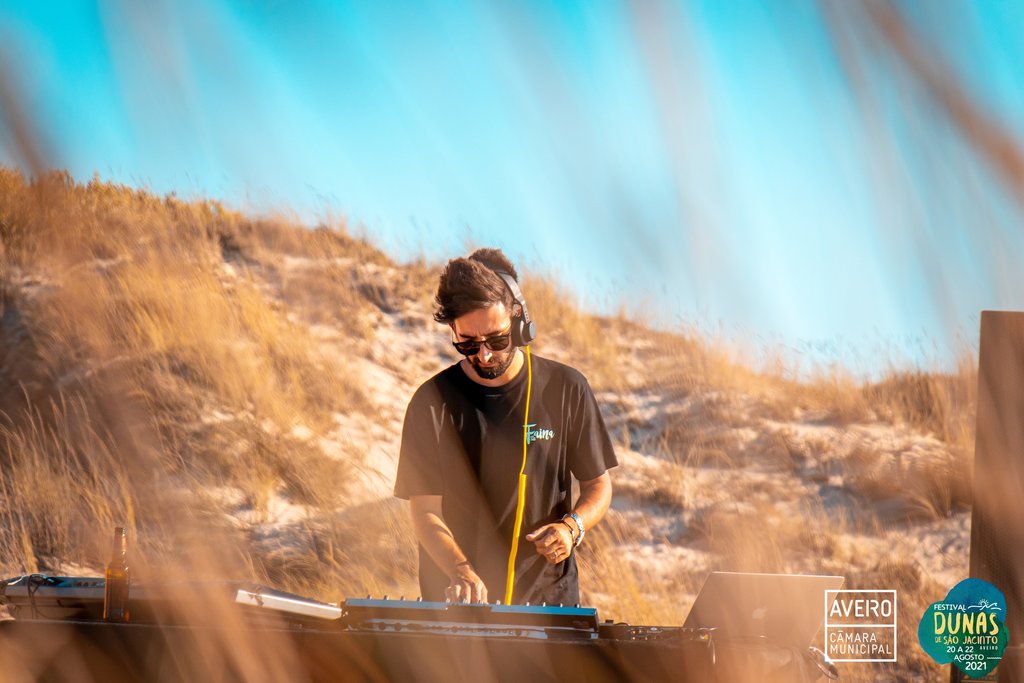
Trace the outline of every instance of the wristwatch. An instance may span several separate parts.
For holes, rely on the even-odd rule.
[[[572,518],[577,526],[579,532],[578,536],[574,539],[573,546],[574,548],[579,546],[585,534],[585,527],[579,515],[574,512],[571,512],[563,516],[563,519],[567,518]]]

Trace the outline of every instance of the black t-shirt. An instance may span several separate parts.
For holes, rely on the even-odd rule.
[[[522,463],[524,419],[528,373],[526,364],[512,381],[500,387],[487,387],[471,380],[457,363],[429,379],[414,393],[405,417],[395,491],[397,497],[406,499],[416,495],[441,495],[443,518],[494,600],[504,595],[509,552],[517,504],[517,478]],[[533,355],[526,472],[526,499],[516,561],[513,603],[578,604],[579,598],[575,553],[559,564],[550,565],[524,536],[571,511],[572,476],[584,481],[596,478],[618,463],[590,385],[581,373],[566,365]],[[442,600],[450,579],[419,546],[419,581],[424,600]]]

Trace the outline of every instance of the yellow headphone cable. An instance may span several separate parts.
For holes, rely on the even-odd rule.
[[[527,390],[523,429],[523,452],[521,466],[518,479],[517,506],[511,545],[508,561],[504,604],[508,605],[512,604],[512,598],[515,570],[515,562],[525,506],[526,492],[526,478],[525,470],[527,459],[527,453],[529,426],[529,411],[532,387],[532,364],[529,344],[524,347],[526,357],[527,373]]]

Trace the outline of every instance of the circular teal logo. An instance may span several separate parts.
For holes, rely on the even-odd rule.
[[[998,665],[1008,644],[1009,634],[1006,624],[1006,602],[1003,594],[992,584],[976,578],[968,578],[954,586],[943,601],[934,603],[925,611],[918,628],[919,641],[923,649],[939,664],[953,663],[969,678],[978,678],[991,672]]]

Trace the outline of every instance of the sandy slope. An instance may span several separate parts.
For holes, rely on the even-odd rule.
[[[789,538],[811,517],[818,540],[785,554],[781,563],[763,569],[850,574],[891,561],[918,567],[923,579],[948,587],[967,574],[969,513],[962,509],[947,517],[934,515],[915,494],[915,471],[940,468],[953,457],[945,443],[909,427],[879,421],[838,425],[817,412],[794,409],[792,419],[782,420],[773,412],[759,414],[760,402],[741,393],[720,391],[697,392],[682,396],[674,389],[645,389],[645,364],[635,345],[622,356],[633,364],[626,370],[637,390],[599,390],[599,399],[622,464],[613,474],[616,490],[612,515],[631,537],[613,542],[606,552],[615,553],[639,575],[653,578],[651,598],[658,599],[657,581],[695,587],[708,570],[729,568],[708,538],[707,519],[717,516],[759,516],[766,534]],[[326,325],[316,326],[315,334],[338,360],[358,369],[369,392],[375,419],[338,414],[332,432],[305,436],[329,457],[355,457],[359,466],[342,498],[353,505],[387,499],[393,487],[404,407],[419,383],[455,360],[444,331],[411,301],[396,312],[375,311],[367,322],[374,328],[369,357],[359,357],[336,342],[344,337]],[[668,426],[689,420],[712,445],[668,452],[656,445]],[[589,597],[600,606],[616,609],[618,599],[596,589]],[[269,514],[280,524],[290,522],[288,505],[278,502]],[[547,346],[545,354],[573,363],[572,349]],[[692,593],[672,597],[684,606],[692,597]],[[727,405],[728,419],[716,418]],[[756,568],[756,557],[743,568]]]

